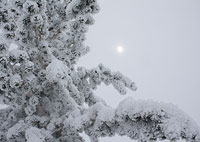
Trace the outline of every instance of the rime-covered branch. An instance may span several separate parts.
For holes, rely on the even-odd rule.
[[[66,120],[67,124],[65,127],[67,127],[76,132],[84,130],[86,134],[90,137],[92,141],[98,141],[99,137],[113,136],[116,134],[123,136],[125,135],[132,139],[136,140],[140,142],[147,142],[159,140],[165,140],[176,141],[182,139],[186,140],[188,142],[200,142],[200,131],[198,125],[190,118],[183,112],[175,106],[171,104],[159,103],[151,101],[136,101],[129,97],[120,103],[116,109],[113,109],[101,103],[97,103],[91,107],[87,109],[84,113],[77,116],[71,117]]]

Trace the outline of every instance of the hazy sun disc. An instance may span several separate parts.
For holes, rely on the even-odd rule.
[[[120,46],[117,47],[117,52],[119,53],[123,53],[124,51],[124,47]]]

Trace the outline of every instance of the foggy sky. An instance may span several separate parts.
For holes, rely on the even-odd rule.
[[[99,14],[95,16],[96,21],[94,26],[90,27],[89,32],[87,35],[87,44],[91,46],[91,52],[79,61],[79,66],[84,66],[91,68],[96,66],[101,63],[115,71],[120,71],[135,81],[139,89],[135,92],[129,91],[127,96],[131,96],[137,99],[150,99],[175,104],[189,115],[200,125],[200,69],[200,0],[99,0],[101,10]],[[121,96],[110,85],[109,87],[101,85],[95,93],[104,99],[111,106],[116,107],[121,100],[125,99],[126,96]],[[117,137],[115,138],[107,138],[100,140],[103,142],[132,142],[130,139]],[[119,55],[116,51],[116,47],[120,45],[124,47],[124,53]]]

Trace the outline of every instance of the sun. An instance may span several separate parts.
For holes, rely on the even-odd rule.
[[[118,46],[116,49],[119,54],[120,52],[120,54],[124,52],[124,47],[122,46]]]

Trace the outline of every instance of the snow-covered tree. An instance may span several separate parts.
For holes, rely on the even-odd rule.
[[[136,90],[135,83],[119,72],[114,72],[101,64],[94,68],[88,69],[81,67],[76,68],[75,65],[80,57],[88,53],[89,47],[84,44],[85,38],[85,34],[88,30],[88,27],[94,23],[93,15],[99,12],[99,8],[97,0],[0,0],[0,24],[2,32],[0,39],[0,101],[9,107],[0,110],[0,141],[5,142],[81,142],[85,140],[81,137],[80,133],[84,133],[89,136],[92,142],[98,142],[99,137],[119,135],[125,135],[140,142],[148,142],[167,139],[173,142],[183,138],[188,142],[200,142],[200,131],[196,123],[183,112],[173,105],[147,101],[135,101],[130,97],[121,102],[115,110],[109,106],[98,96],[94,94],[94,90],[102,83],[113,86],[121,95],[126,94],[128,88],[132,90]],[[10,50],[11,43],[17,45],[17,49]]]

